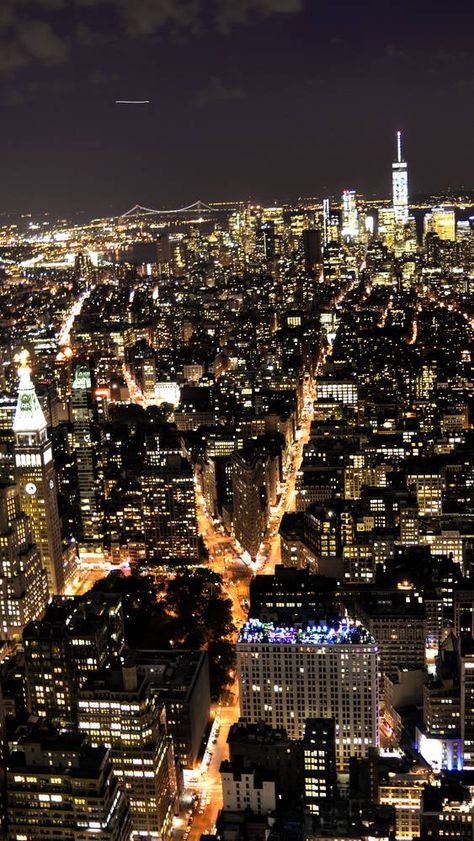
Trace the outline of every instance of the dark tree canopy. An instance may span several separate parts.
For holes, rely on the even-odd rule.
[[[122,596],[126,641],[130,647],[208,649],[211,674],[211,689],[215,697],[230,680],[229,673],[235,666],[234,646],[231,638],[235,631],[232,616],[232,601],[224,594],[222,576],[205,567],[179,567],[173,577],[162,578],[159,583],[149,575],[140,575],[138,570],[127,576],[120,571],[114,571],[94,585],[94,590],[118,593]]]

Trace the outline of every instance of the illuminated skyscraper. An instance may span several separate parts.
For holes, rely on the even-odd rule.
[[[100,545],[103,539],[103,525],[100,486],[98,471],[98,455],[99,443],[94,434],[98,427],[98,420],[92,397],[91,373],[88,364],[78,364],[75,370],[71,396],[74,447],[76,452],[77,472],[82,523],[82,541],[88,545]]]
[[[405,224],[408,220],[409,215],[408,198],[408,180],[407,163],[402,157],[402,139],[400,130],[397,134],[397,160],[393,162],[392,167],[393,206],[395,222]]]
[[[334,800],[337,794],[337,784],[335,750],[335,719],[314,718],[306,720],[303,741],[304,797],[306,810],[313,814],[317,814],[326,809]]]
[[[323,199],[323,244],[325,248],[328,243],[330,238],[329,234],[330,214],[330,202],[329,198]]]
[[[181,454],[179,442],[175,430],[168,433],[168,441],[164,434],[150,437],[147,442],[146,462],[142,477],[142,510],[147,554],[149,558],[160,558],[166,562],[178,559],[182,561],[198,562],[198,532],[195,503],[194,475],[191,466]]]
[[[251,619],[243,626],[237,644],[237,666],[241,715],[251,722],[263,721],[275,728],[285,728],[291,738],[301,738],[305,729],[305,720],[309,717],[335,719],[336,761],[339,772],[348,771],[350,757],[367,757],[369,748],[378,746],[379,668],[379,647],[367,630],[353,621],[342,618],[336,625],[314,624],[283,625]]]
[[[79,701],[79,728],[87,737],[94,748],[104,744],[110,748],[115,772],[123,783],[129,797],[135,838],[163,841],[172,837],[172,825],[173,809],[177,786],[172,738],[167,734],[165,710],[157,695],[151,687],[147,677],[138,673],[135,664],[127,661],[123,666],[117,665],[92,674],[80,692]]]
[[[18,489],[14,484],[0,481],[0,639],[11,639],[20,634],[26,624],[32,620],[38,619],[47,604],[48,594],[46,575],[42,565],[38,550],[32,539],[30,526],[28,518],[20,509]]]
[[[431,214],[425,214],[424,223],[424,233],[434,233],[443,241],[456,241],[456,222],[454,209],[441,206],[432,208]]]
[[[358,218],[358,212],[356,202],[356,194],[354,190],[344,190],[342,198],[342,236],[345,241],[352,241],[357,239],[359,231]]]
[[[65,584],[65,576],[63,564],[60,525],[57,500],[56,479],[51,442],[48,437],[46,420],[35,391],[27,359],[27,355],[23,352],[19,372],[20,379],[17,405],[13,425],[15,440],[15,473],[20,492],[20,500],[21,508],[29,517],[34,538],[41,555],[42,562],[47,574],[49,593],[54,594],[63,592]]]

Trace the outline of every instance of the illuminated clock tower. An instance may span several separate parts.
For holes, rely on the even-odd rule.
[[[57,500],[57,490],[51,443],[48,438],[46,420],[35,391],[28,362],[28,354],[23,351],[20,357],[18,400],[13,425],[15,440],[15,476],[20,492],[21,508],[29,516],[32,530],[47,576],[50,595],[63,593],[65,584],[60,525]]]

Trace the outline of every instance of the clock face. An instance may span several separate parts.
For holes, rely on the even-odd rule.
[[[54,482],[51,478],[49,481],[49,485],[50,489],[53,489],[54,487]]]
[[[37,489],[36,484],[32,482],[28,482],[25,486],[25,490],[29,495],[33,495],[35,494]]]

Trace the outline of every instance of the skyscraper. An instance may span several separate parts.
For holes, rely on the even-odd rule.
[[[11,639],[20,634],[27,623],[39,617],[45,608],[48,597],[47,580],[38,550],[32,539],[30,524],[28,518],[20,509],[18,489],[14,484],[0,481],[0,639]]]
[[[337,793],[337,784],[335,750],[335,724],[333,719],[306,719],[303,741],[303,762],[305,807],[311,814],[317,814],[327,808],[333,803]]]
[[[250,449],[244,449],[235,451],[232,457],[232,477],[234,516],[234,529],[236,539],[248,554],[252,560],[256,559],[266,526],[268,510],[268,505],[265,484],[265,462],[258,450]]]
[[[77,691],[90,674],[104,667],[110,658],[120,654],[124,645],[122,605],[120,597],[115,594],[92,593],[73,598],[57,597],[52,599],[42,620],[29,623],[23,632],[23,643],[25,655],[26,681],[28,709],[33,715],[71,722],[75,720],[77,713]]]
[[[432,208],[431,213],[425,214],[424,221],[424,228],[425,234],[430,233],[436,234],[441,241],[450,241],[452,242],[456,240],[456,218],[454,209],[441,206]]]
[[[81,733],[60,733],[42,724],[35,727],[19,739],[17,746],[8,759],[6,774],[6,786],[8,794],[8,836],[11,841],[22,841],[40,837],[46,841],[75,841],[87,837],[88,841],[130,841],[132,829],[129,807],[125,793],[111,762],[110,751],[102,745],[92,748]]]
[[[111,755],[116,774],[123,782],[129,798],[134,830],[138,837],[165,841],[171,837],[173,809],[177,788],[172,740],[167,733],[164,709],[146,677],[137,673],[136,666],[127,662],[92,674],[79,694],[79,730],[86,734],[94,747],[104,744],[111,749]]]
[[[401,132],[397,131],[397,159],[393,162],[392,167],[393,208],[395,217],[395,222],[403,224],[407,222],[409,217],[408,196],[408,179],[407,164],[402,155],[402,139]]]
[[[23,352],[20,359],[18,400],[13,425],[15,440],[15,472],[20,491],[20,500],[21,508],[29,517],[33,534],[47,575],[50,594],[62,593],[65,585],[65,572],[63,563],[59,514],[57,500],[56,479],[51,442],[48,437],[46,420],[36,394],[31,375],[27,354]]]
[[[74,447],[76,453],[77,473],[82,524],[82,541],[87,545],[101,545],[103,538],[103,525],[100,486],[98,471],[98,452],[99,442],[94,434],[98,427],[98,422],[92,397],[91,373],[88,365],[80,362],[75,369],[71,395],[71,403]]]
[[[330,199],[326,197],[323,201],[323,246],[326,247],[329,241],[330,237],[329,233],[330,215]]]
[[[466,636],[462,638],[461,642],[460,663],[460,712],[461,734],[463,753],[463,764],[465,769],[474,769],[474,643],[472,639]]]
[[[193,471],[189,463],[181,454],[179,442],[175,430],[170,430],[167,435],[163,434],[150,437],[147,441],[146,459],[145,468],[142,475],[142,508],[147,556],[167,562],[174,560],[196,562],[198,557],[198,534]]]
[[[342,236],[345,241],[352,241],[357,239],[359,231],[358,218],[358,212],[356,202],[356,193],[352,190],[344,190],[342,198]]]
[[[251,619],[243,626],[237,644],[237,668],[239,679],[241,715],[252,722],[263,721],[275,728],[285,728],[291,738],[301,738],[305,730],[306,718],[332,718],[335,722],[336,758],[338,771],[348,771],[350,757],[367,757],[369,747],[378,747],[378,709],[379,705],[378,674],[379,648],[364,626],[342,617],[336,624],[325,624],[283,625]]]

